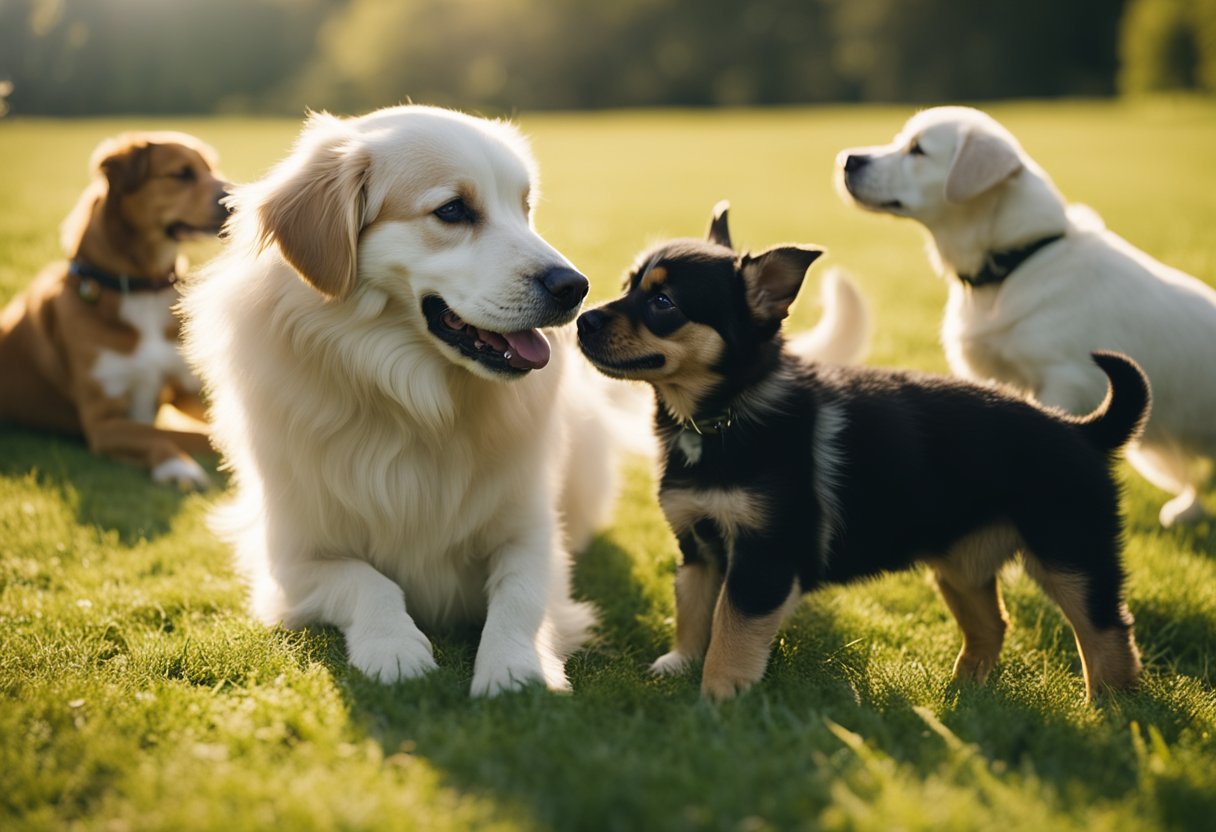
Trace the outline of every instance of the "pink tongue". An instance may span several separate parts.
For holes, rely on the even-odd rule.
[[[550,356],[550,346],[544,335],[538,330],[529,330],[503,334],[513,354],[508,360],[510,366],[522,369],[538,369],[543,367],[548,363]]]

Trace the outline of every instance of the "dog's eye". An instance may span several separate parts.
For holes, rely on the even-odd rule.
[[[658,311],[665,311],[675,308],[675,305],[667,295],[660,293],[653,296],[650,300],[652,307]]]
[[[456,198],[446,203],[432,213],[444,223],[453,224],[473,222],[473,214],[462,198]]]
[[[907,151],[909,155],[920,156],[926,154],[918,139],[913,141]]]
[[[170,175],[176,179],[183,182],[191,182],[195,181],[197,177],[193,167],[186,166]]]

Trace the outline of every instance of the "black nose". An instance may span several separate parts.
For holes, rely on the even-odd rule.
[[[558,303],[564,309],[573,309],[579,305],[586,296],[589,286],[587,279],[581,274],[573,269],[562,267],[558,267],[549,270],[538,278],[545,289]]]
[[[580,339],[586,338],[603,328],[608,318],[606,314],[598,310],[591,310],[581,314],[577,320],[577,327]]]
[[[870,157],[863,155],[853,155],[851,154],[846,157],[844,168],[845,172],[853,172],[862,168],[870,161]]]

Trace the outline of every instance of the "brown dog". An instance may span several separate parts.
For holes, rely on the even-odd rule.
[[[160,405],[167,401],[194,419],[204,419],[199,384],[178,354],[175,280],[185,266],[178,244],[192,236],[217,234],[229,212],[221,201],[227,190],[216,169],[216,153],[197,139],[180,133],[137,133],[106,140],[94,152],[91,163],[94,179],[62,226],[62,243],[70,261],[50,265],[0,313],[0,421],[84,437],[93,451],[148,468],[154,480],[189,488],[206,488],[208,476],[190,455],[210,451],[205,429],[167,430],[153,425]]]

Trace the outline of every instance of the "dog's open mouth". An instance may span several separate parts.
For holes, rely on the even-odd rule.
[[[184,222],[178,221],[168,225],[165,229],[166,236],[173,240],[180,241],[200,236],[214,236],[218,234],[221,228],[219,224],[204,227],[194,226]]]
[[[502,373],[521,375],[531,370],[543,368],[549,361],[551,353],[550,345],[543,333],[536,329],[524,330],[508,333],[500,333],[476,327],[464,321],[439,296],[429,295],[422,301],[422,308],[431,332],[442,341],[491,370]]]

